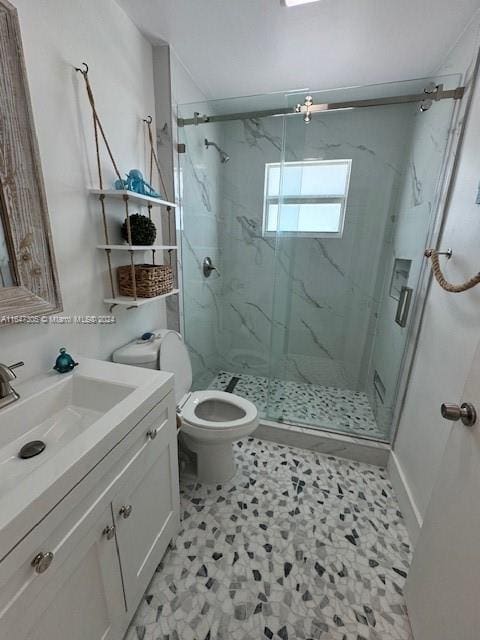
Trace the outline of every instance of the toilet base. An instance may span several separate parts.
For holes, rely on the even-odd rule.
[[[205,484],[221,484],[227,482],[235,475],[236,469],[233,452],[233,443],[231,442],[216,444],[210,442],[203,444],[182,433],[186,446],[197,455],[197,466],[196,473],[198,481]]]

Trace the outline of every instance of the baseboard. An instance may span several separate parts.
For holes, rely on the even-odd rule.
[[[410,538],[413,547],[415,547],[423,521],[422,517],[416,505],[404,473],[395,452],[391,450],[387,466],[389,476],[399,502],[400,509],[405,519],[405,522]]]

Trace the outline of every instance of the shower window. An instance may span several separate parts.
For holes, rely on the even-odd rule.
[[[341,159],[339,160],[312,160],[282,163],[266,163],[265,169],[263,232],[265,236],[272,236],[279,232],[287,236],[304,237],[342,237],[351,166],[351,159]]]

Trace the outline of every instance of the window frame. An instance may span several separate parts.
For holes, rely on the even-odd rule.
[[[262,237],[274,237],[280,233],[283,237],[326,238],[342,238],[344,229],[345,218],[351,175],[352,159],[344,158],[345,159],[311,160],[284,162],[277,162],[265,163],[263,209],[262,232]],[[336,164],[347,165],[347,174],[345,184],[345,191],[343,196],[321,196],[317,195],[307,196],[291,196],[279,194],[274,196],[268,196],[268,180],[270,168],[280,167],[280,180],[281,182],[283,172],[282,167],[289,166],[326,165],[333,165]],[[280,212],[282,205],[287,204],[328,204],[331,203],[340,203],[341,207],[339,225],[339,230],[334,232],[322,231],[285,231],[277,229],[273,231],[267,229],[268,221],[268,214],[269,206],[277,204]]]

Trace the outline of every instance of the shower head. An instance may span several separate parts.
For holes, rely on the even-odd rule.
[[[209,141],[205,137],[204,143],[207,150],[209,146],[214,146],[217,150],[219,153],[221,162],[224,163],[228,162],[230,160],[230,156],[219,147],[215,142]]]
[[[222,163],[225,163],[229,161],[230,160],[230,156],[226,153],[223,151],[221,151],[220,154],[220,158]]]

